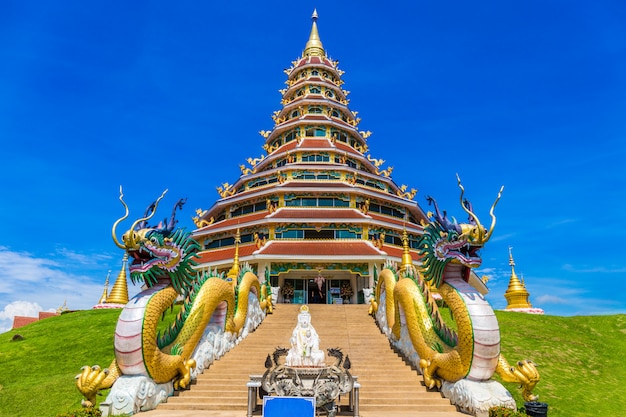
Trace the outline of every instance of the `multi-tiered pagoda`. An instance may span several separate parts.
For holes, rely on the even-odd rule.
[[[225,183],[217,189],[221,198],[208,210],[198,210],[194,222],[198,228],[192,234],[202,247],[198,268],[228,272],[234,262],[249,262],[261,278],[269,271],[271,285],[283,288],[278,300],[301,303],[364,302],[362,289],[373,287],[374,267],[379,268],[388,258],[401,264],[403,255],[403,235],[408,236],[405,258],[418,260],[417,253],[410,248],[416,247],[416,238],[423,232],[421,222],[427,216],[414,199],[417,190],[398,185],[391,179],[392,167],[384,167],[384,161],[370,156],[367,141],[372,132],[360,130],[357,112],[351,111],[338,63],[328,57],[318,34],[317,16],[314,12],[311,32],[302,55],[287,70],[287,88],[280,90],[282,108],[273,114],[274,126],[272,130],[259,132],[263,137],[266,154],[249,158],[246,165],[240,165],[242,174],[234,184]],[[479,279],[472,277],[474,284],[486,289]]]

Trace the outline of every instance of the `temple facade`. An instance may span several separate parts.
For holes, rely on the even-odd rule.
[[[417,237],[424,231],[420,223],[427,220],[426,212],[414,201],[416,189],[396,184],[392,178],[392,168],[370,154],[368,142],[371,132],[360,130],[358,112],[351,110],[338,62],[328,57],[319,36],[315,12],[310,35],[301,56],[286,71],[286,88],[280,90],[282,107],[273,114],[274,128],[262,132],[264,154],[248,158],[246,164],[240,165],[242,175],[232,184],[225,182],[218,188],[219,198],[210,208],[196,210],[194,237],[201,246],[198,269],[226,272],[237,262],[251,264],[261,279],[268,274],[272,287],[281,287],[277,302],[312,303],[364,303],[363,288],[373,288],[375,266],[378,270],[387,259],[402,263],[404,233],[412,259],[419,265],[419,257],[415,251]],[[473,275],[472,284],[486,293],[486,286]]]

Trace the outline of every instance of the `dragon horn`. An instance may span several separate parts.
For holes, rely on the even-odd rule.
[[[477,216],[470,210],[466,207],[463,201],[464,189],[462,185],[460,177],[457,172],[456,176],[457,176],[458,185],[461,190],[460,201],[462,207],[468,214],[476,223],[476,225],[478,232],[478,241],[483,243],[487,241],[484,238],[484,230]]]
[[[125,246],[121,246],[122,249],[125,249],[133,247],[135,245],[134,232],[136,226],[141,222],[149,220],[153,217],[157,210],[158,204],[168,191],[167,188],[161,195],[154,203],[154,209],[148,215],[141,218],[135,221],[131,227],[130,227],[128,236],[126,240],[124,240]]]
[[[141,222],[150,220],[154,215],[156,212],[158,205],[158,204],[168,191],[168,189],[164,190],[160,197],[155,201],[153,209],[149,214],[145,215],[145,217],[139,219],[134,222],[130,229],[131,231],[134,230],[137,225]]]
[[[120,243],[116,236],[116,228],[120,222],[121,222],[127,218],[129,214],[129,209],[126,203],[124,202],[123,197],[123,192],[121,184],[120,187],[120,196],[119,198],[125,208],[125,215],[119,219],[115,222],[112,228],[112,236],[114,243],[120,248],[125,250],[125,246]]]
[[[490,215],[492,219],[492,222],[490,228],[485,237],[485,242],[489,240],[493,232],[496,222],[496,218],[494,213],[495,207],[501,197],[502,193],[504,189],[504,186],[501,186],[501,187],[497,196],[497,197],[490,210]]]

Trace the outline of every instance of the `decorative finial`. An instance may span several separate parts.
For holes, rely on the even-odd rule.
[[[235,242],[234,240],[235,246],[235,252],[233,261],[233,265],[227,274],[227,278],[231,279],[233,286],[237,286],[237,280],[239,273],[239,244],[241,241],[240,233],[240,229],[238,227],[236,231]]]
[[[516,266],[512,255],[512,248],[513,247],[509,246],[509,265],[512,267]]]
[[[107,302],[106,301],[108,297],[108,292],[109,280],[111,272],[111,270],[109,270],[107,274],[107,276],[105,282],[103,293],[99,301],[98,300],[98,304],[102,304]]]
[[[318,56],[325,57],[326,55],[321,40],[320,40],[316,21],[317,23],[318,15],[316,9],[315,9],[312,15],[312,26],[308,42],[307,41],[303,55],[305,57]]]
[[[414,267],[411,255],[410,255],[408,235],[406,229],[406,225],[403,228],[402,240],[403,250],[401,271],[406,273],[409,271],[413,272]]]

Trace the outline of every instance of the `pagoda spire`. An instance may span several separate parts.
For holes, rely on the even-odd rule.
[[[108,297],[108,292],[109,280],[111,271],[109,270],[106,278],[103,292],[101,297],[99,301],[98,300],[98,304],[102,304],[107,302],[106,301]]]
[[[128,255],[125,253],[123,258],[122,267],[106,301],[107,304],[127,304],[129,300],[128,293],[126,267],[128,259]]]
[[[239,274],[239,243],[241,242],[240,231],[239,227],[236,232],[235,241],[235,252],[233,260],[233,264],[231,268],[227,274],[227,278],[231,279],[233,286],[237,286],[237,278]]]
[[[508,287],[504,295],[507,301],[507,309],[532,308],[532,306],[528,300],[529,294],[524,284],[519,279],[517,276],[514,268],[515,264],[512,254],[512,247],[509,247],[509,264],[511,267],[511,276]]]
[[[414,267],[412,259],[409,248],[409,241],[407,232],[404,226],[402,237],[403,251],[402,260],[402,264],[400,270],[402,272],[406,272],[413,269]]]
[[[316,22],[318,18],[317,10],[315,9],[312,15],[312,26],[309,38],[306,44],[303,54],[304,57],[317,56],[321,56],[325,58],[326,54],[319,36],[318,30]]]

